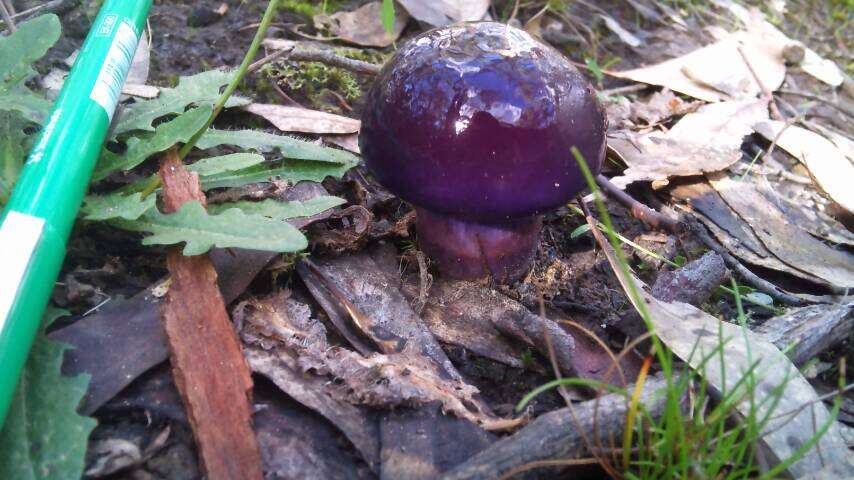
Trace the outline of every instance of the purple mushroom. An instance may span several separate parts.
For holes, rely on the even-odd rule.
[[[587,186],[570,148],[577,147],[594,172],[598,172],[604,159],[606,118],[590,85],[562,54],[519,29],[493,22],[461,23],[429,31],[409,41],[379,73],[367,99],[359,141],[366,164],[382,185],[416,207],[418,241],[421,249],[437,264],[442,275],[463,279],[492,278],[499,282],[512,282],[527,273],[535,254],[544,213],[566,203]]]

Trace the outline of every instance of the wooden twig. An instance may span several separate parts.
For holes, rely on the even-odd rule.
[[[609,97],[615,95],[619,95],[628,93],[632,93],[642,91],[650,87],[648,84],[638,83],[636,84],[628,85],[600,91],[599,92],[602,96]]]
[[[811,93],[785,89],[779,89],[778,93],[798,96],[823,103],[837,110],[847,116],[854,118],[854,107],[852,107],[850,103],[841,99],[837,102],[825,98],[818,95],[811,94]]]
[[[530,470],[533,465],[543,465],[539,462],[561,459],[578,458],[604,453],[600,451],[592,452],[582,436],[589,434],[602,439],[602,444],[607,444],[610,439],[622,436],[627,416],[628,402],[624,396],[617,394],[609,394],[571,407],[566,407],[542,415],[515,434],[499,441],[462,464],[439,477],[444,480],[485,479],[504,478]],[[664,388],[665,382],[661,379],[649,379],[643,386],[640,398],[651,418],[658,418],[664,410],[665,403],[663,397],[655,395],[656,391]]]
[[[854,303],[846,304],[822,305],[815,305],[792,310],[783,315],[769,319],[755,330],[759,334],[782,350],[794,345],[791,349],[787,351],[787,355],[795,365],[802,366],[822,352],[848,339],[854,329]]]
[[[0,0],[0,13],[10,32],[10,33],[14,33],[17,29],[16,25],[12,17],[12,14],[7,7],[4,1]]]
[[[744,62],[763,94],[768,99],[771,116],[776,120],[784,121],[785,117],[780,112],[775,102],[773,93],[763,82],[753,67],[742,47],[738,45],[738,50]]]
[[[247,73],[255,72],[265,65],[279,58],[285,58],[290,60],[308,62],[314,61],[341,68],[358,73],[370,75],[375,75],[379,73],[382,66],[359,60],[352,59],[336,54],[330,51],[315,49],[308,50],[300,48],[295,44],[270,54],[255,62],[247,69]]]
[[[77,2],[74,0],[53,0],[20,12],[11,14],[11,19],[16,21],[26,19],[36,13],[40,13],[44,14],[49,13],[57,13],[67,8],[71,8]],[[6,23],[4,19],[3,23]]]
[[[210,479],[263,479],[260,451],[251,425],[251,401],[252,377],[242,353],[240,342],[227,314],[224,301],[217,284],[217,274],[208,254],[189,257],[183,256],[179,247],[174,247],[168,252],[167,263],[172,282],[161,311],[165,331],[169,345],[171,365],[175,383],[182,397],[198,447],[205,476]],[[162,158],[159,173],[162,180],[164,211],[171,214],[188,201],[196,200],[205,205],[205,197],[201,190],[197,174],[188,172],[173,147]]]
[[[776,287],[775,285],[759,277],[749,270],[708,234],[703,225],[687,215],[683,218],[689,226],[692,232],[709,248],[722,256],[726,264],[735,271],[749,284],[758,290],[768,295],[775,300],[781,303],[796,306],[801,306],[809,303],[803,299],[785,292]]]
[[[662,229],[672,233],[677,233],[683,228],[678,221],[651,208],[633,198],[624,191],[615,186],[605,175],[598,174],[595,179],[598,186],[604,191],[606,195],[617,201],[630,210],[633,216],[655,229]]]

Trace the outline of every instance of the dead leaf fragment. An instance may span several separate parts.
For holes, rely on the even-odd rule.
[[[294,132],[318,134],[350,134],[360,131],[360,121],[346,117],[320,111],[296,107],[272,104],[252,103],[243,108],[252,113],[263,117],[283,132]]]
[[[705,106],[693,113],[686,115],[666,133],[656,132],[641,134],[625,131],[610,135],[608,145],[619,153],[628,166],[622,175],[611,179],[614,184],[621,188],[635,181],[652,181],[655,188],[666,185],[671,177],[696,175],[725,169],[741,158],[740,146],[744,136],[750,134],[753,123],[769,118],[765,100],[749,100],[725,102]]]
[[[759,418],[770,415],[761,441],[773,454],[774,461],[779,462],[788,459],[797,453],[799,448],[809,442],[826,422],[831,421],[830,427],[814,447],[789,466],[788,471],[796,478],[819,469],[825,464],[844,460],[848,451],[837,425],[813,388],[791,362],[776,347],[745,327],[723,322],[691,305],[679,302],[662,302],[648,293],[648,287],[636,277],[625,275],[611,246],[589,217],[591,229],[617,277],[636,309],[641,310],[630,292],[636,290],[649,313],[655,332],[675,354],[696,368],[709,356],[714,359],[705,363],[700,372],[714,389],[730,392],[744,384],[742,379],[753,364],[757,365],[753,372],[755,402],[741,402],[737,407],[742,414],[748,414],[753,405],[757,406]],[[770,395],[777,389],[783,390],[776,402],[770,401]],[[714,360],[719,355],[727,361]]]
[[[781,84],[786,72],[782,57],[772,43],[755,32],[738,31],[721,40],[679,57],[671,59],[655,65],[621,72],[612,72],[614,76],[639,82],[662,86],[689,96],[710,102],[755,98],[762,90],[739,52],[740,46],[751,66],[766,87],[773,90]]]
[[[672,117],[686,114],[696,110],[701,104],[701,102],[686,102],[679,98],[670,90],[666,88],[653,94],[645,101],[631,102],[631,119],[637,123],[642,123],[648,125],[653,125],[668,119]],[[610,120],[610,111],[608,111]]]
[[[791,126],[787,127],[785,122],[767,120],[754,125],[754,130],[773,142],[775,138],[778,146],[785,150],[804,164],[820,188],[833,200],[848,211],[854,214],[854,165],[834,143],[818,134],[797,126]]]
[[[475,387],[444,376],[424,359],[411,353],[371,354],[365,357],[356,352],[340,347],[332,347],[327,343],[326,330],[318,320],[310,318],[308,306],[289,300],[287,294],[279,294],[270,301],[250,302],[251,311],[244,316],[244,341],[256,347],[247,349],[247,358],[252,366],[275,380],[276,374],[271,372],[272,364],[287,365],[302,375],[316,375],[323,379],[324,391],[333,398],[353,404],[384,408],[415,406],[435,401],[441,403],[445,411],[477,423],[484,423],[495,418],[477,409],[474,398],[478,391]]]
[[[437,27],[445,26],[453,23],[467,21],[475,21],[483,19],[486,14],[490,4],[489,0],[398,0],[399,4],[403,6],[411,16],[418,20]]]
[[[843,288],[854,287],[854,255],[828,246],[789,222],[783,213],[747,182],[739,182],[723,175],[710,177],[710,182],[724,200],[753,230],[765,246],[779,259],[797,269],[822,279],[831,285]]]
[[[358,45],[373,47],[385,47],[391,45],[401,34],[408,20],[409,16],[405,10],[399,8],[395,9],[395,19],[391,35],[385,31],[380,21],[381,15],[381,1],[375,1],[366,4],[353,11],[342,11],[329,15],[315,15],[314,20],[315,26],[327,28],[331,34],[344,41]]]
[[[714,0],[715,3],[730,10],[732,14],[747,26],[748,31],[763,36],[769,44],[781,52],[786,46],[798,43],[784,34],[772,24],[766,20],[761,11],[755,8],[747,9],[742,5],[731,0]],[[829,85],[836,87],[843,83],[844,77],[840,68],[833,62],[823,58],[810,48],[804,46],[804,56],[800,64],[800,68],[817,79]]]

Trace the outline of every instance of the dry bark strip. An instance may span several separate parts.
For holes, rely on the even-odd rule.
[[[787,351],[787,355],[796,365],[801,366],[823,351],[847,339],[854,330],[854,303],[837,305],[817,305],[794,309],[783,315],[771,318],[757,328],[756,332],[782,350],[786,350],[792,343],[796,344],[791,350]]]
[[[593,455],[589,447],[610,447],[612,438],[620,438],[625,427],[628,399],[618,394],[610,394],[570,407],[565,407],[542,415],[515,434],[500,441],[440,477],[443,480],[485,480],[499,478],[523,466],[539,461],[586,458]],[[654,394],[665,387],[664,379],[648,379],[643,387],[640,398],[653,418],[658,418],[664,410],[664,397],[653,398]],[[546,470],[529,470],[511,478],[555,478],[555,469]]]
[[[263,479],[259,449],[251,424],[251,400],[252,378],[241,351],[240,341],[233,329],[217,284],[217,275],[210,257],[206,254],[189,257],[183,256],[179,248],[174,247],[168,252],[167,263],[173,281],[161,311],[169,347],[172,369],[175,382],[184,402],[200,454],[202,468],[209,479]],[[163,182],[164,211],[171,214],[187,201],[197,200],[205,205],[205,198],[200,188],[198,175],[187,171],[173,148],[162,158],[159,174]]]
[[[126,301],[109,304],[99,312],[86,317],[50,334],[51,338],[75,347],[65,351],[62,374],[69,376],[88,373],[91,377],[88,389],[78,410],[85,415],[90,415],[121,391],[142,374],[168,358],[167,344],[160,317],[159,310],[162,298],[153,293],[163,284],[162,279]],[[270,252],[238,249],[214,249],[209,254],[217,271],[219,288],[226,303],[233,302],[276,255]],[[329,193],[318,184],[303,181],[287,192],[286,201],[306,200]],[[288,223],[300,228],[330,215],[328,211],[312,217],[290,219]]]

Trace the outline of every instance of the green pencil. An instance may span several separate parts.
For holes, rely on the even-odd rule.
[[[66,244],[101,150],[151,4],[151,0],[107,0],[101,9],[29,157],[0,219],[0,350],[0,427],[3,422],[42,316],[65,256]]]

